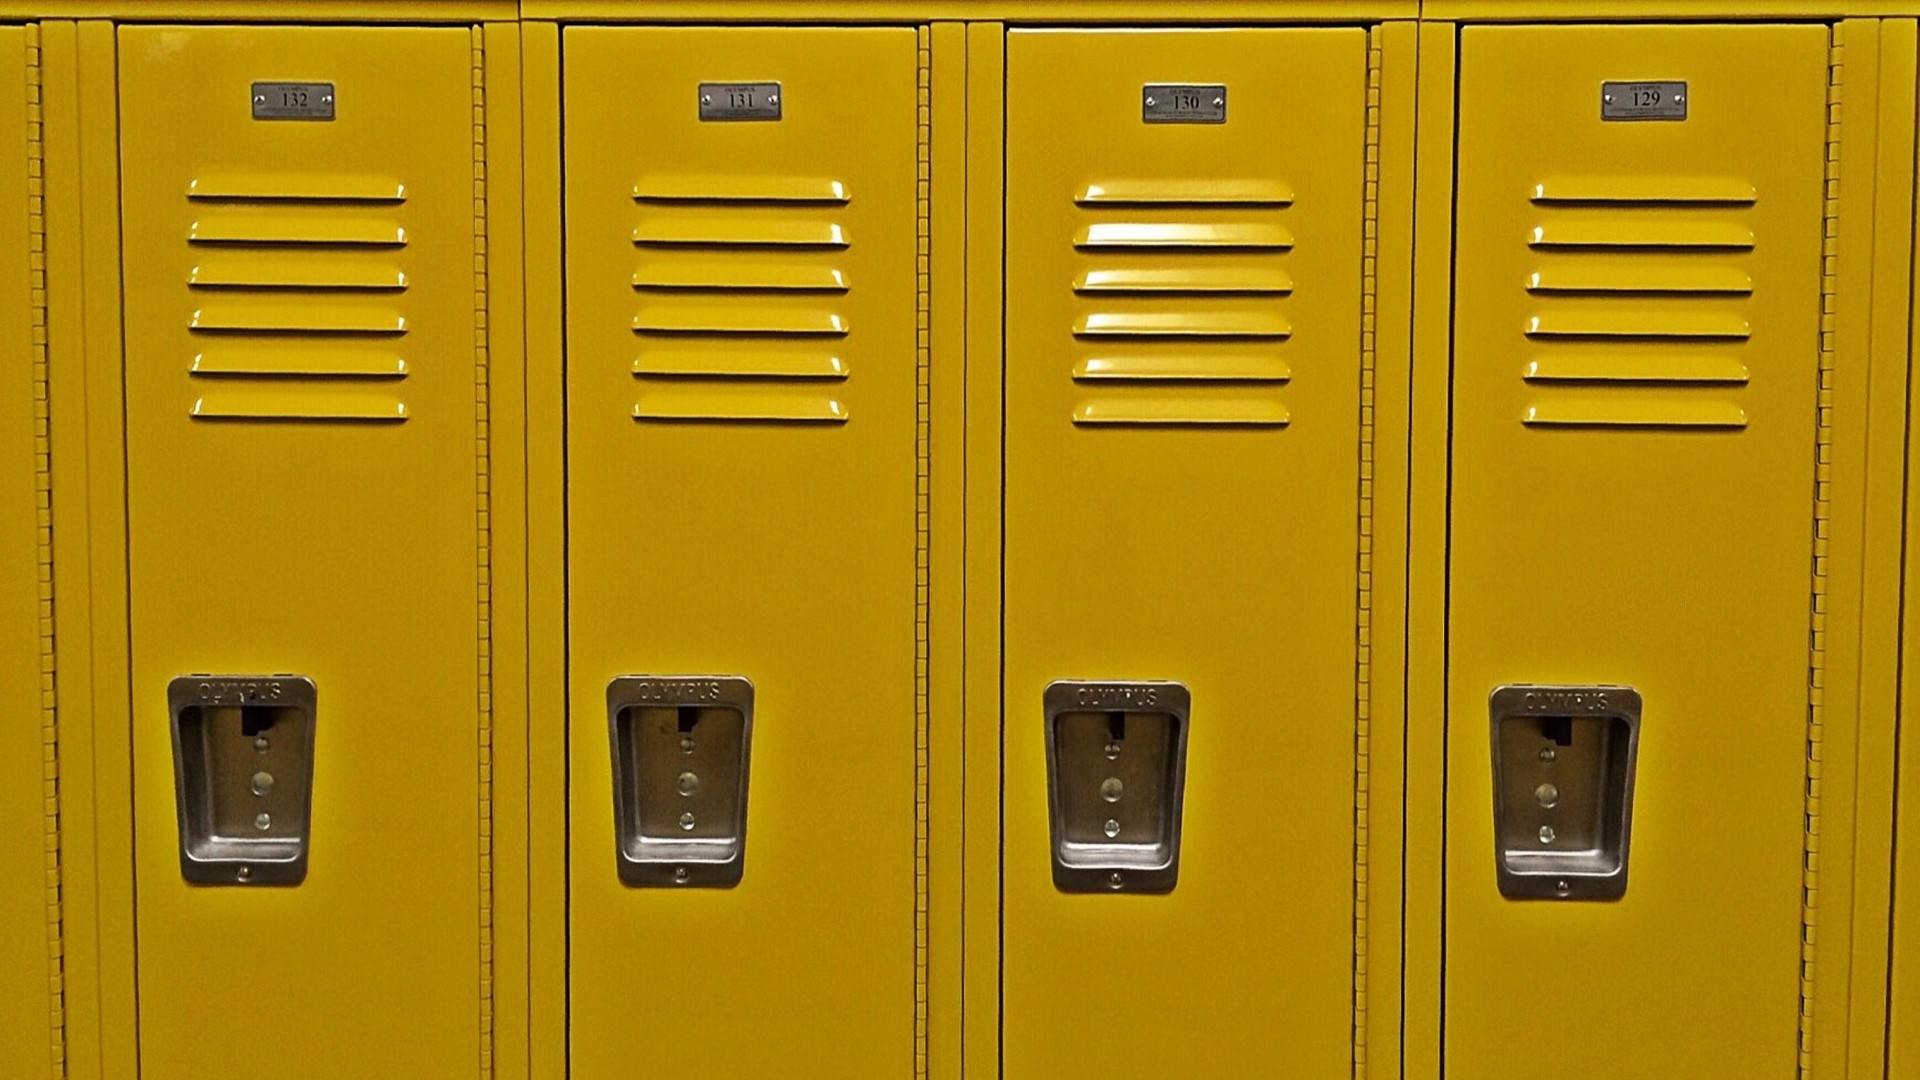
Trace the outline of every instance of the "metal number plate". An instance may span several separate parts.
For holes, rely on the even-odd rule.
[[[322,82],[253,82],[252,87],[252,117],[257,120],[309,120],[330,121],[335,118],[335,84]]]
[[[1685,120],[1687,116],[1687,83],[1680,81],[1650,82],[1611,82],[1603,82],[1601,100],[1601,115],[1603,120]]]
[[[781,83],[775,82],[721,83],[699,83],[699,116],[702,121],[765,121],[782,119]]]
[[[1226,86],[1222,84],[1148,84],[1142,88],[1142,120],[1146,123],[1222,124],[1226,121]]]

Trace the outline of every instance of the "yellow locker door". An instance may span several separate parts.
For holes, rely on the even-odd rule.
[[[1452,426],[1445,1046],[1449,1074],[1477,1078],[1663,1076],[1738,1078],[1793,1075],[1798,1015],[1814,514],[1828,46],[1821,26],[1467,28],[1460,64]]]
[[[913,1066],[915,947],[916,152],[920,140],[917,35],[912,29],[571,28],[564,33],[567,254],[571,837],[571,1064],[582,1080],[649,1072],[697,1077],[906,1075]],[[628,92],[638,72],[648,92]]]
[[[30,276],[40,249],[31,244],[28,182],[30,137],[37,146],[39,132],[29,132],[26,29],[0,26],[0,146],[11,148],[11,156],[0,157],[0,251],[9,253],[0,272],[0,392],[0,1077],[47,1077],[54,1061],[52,1018],[60,1004],[50,996],[50,876],[54,870],[49,828],[57,811],[52,780],[51,592],[46,480],[47,390],[44,346],[35,343]]]
[[[1213,31],[1017,31],[1009,34],[1007,88],[1004,716],[1004,1060],[1009,1077],[1334,1076],[1349,1070],[1352,1018],[1357,594],[1367,37],[1359,28]]]
[[[488,637],[480,610],[487,452],[475,405],[486,397],[476,345],[486,323],[477,287],[475,35],[469,29],[141,27],[120,30],[130,572],[142,1075],[157,1080],[270,1074],[291,1078],[466,1076],[481,1059],[486,801],[479,746]]]

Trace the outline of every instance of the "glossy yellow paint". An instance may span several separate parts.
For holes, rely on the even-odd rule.
[[[43,293],[34,297],[34,276],[44,290],[44,249],[34,244],[30,227],[43,210],[29,202],[29,164],[39,158],[38,100],[32,101],[36,129],[29,132],[28,55],[28,28],[0,26],[0,146],[12,148],[0,161],[0,249],[14,254],[0,268],[0,339],[9,343],[0,358],[0,718],[0,845],[0,1076],[59,1077],[64,1051],[59,974],[58,744],[53,695],[51,537],[47,380]]]
[[[1209,1075],[1347,1075],[1354,1043],[1356,694],[1363,379],[1362,300],[1370,43],[1361,29],[1129,32],[1016,30],[1008,34],[1006,256],[1003,1055],[1008,1077],[1166,1077],[1204,1066]],[[1179,884],[1166,895],[1064,894],[1051,882],[1041,693],[1061,678],[1183,681],[1193,693]],[[1232,84],[1226,125],[1142,125],[1140,86],[1170,78]],[[1110,271],[1165,273],[1183,292],[1075,290],[1086,274]],[[1075,86],[1070,110],[1050,89]],[[1311,111],[1268,106],[1312,99]]]
[[[574,28],[563,31],[567,232],[567,445],[570,728],[570,1036],[572,1077],[627,1076],[642,1053],[650,1069],[686,1076],[907,1076],[918,1048],[916,930],[924,804],[915,743],[926,738],[916,661],[927,627],[915,601],[922,469],[916,411],[929,357],[918,340],[922,35],[911,28],[809,29]],[[740,674],[755,690],[744,878],[732,889],[623,885],[617,875],[606,703],[609,680],[624,674]],[[697,84],[717,78],[780,81],[785,116],[775,122],[700,123]],[[657,93],[609,92],[642,70]],[[812,287],[785,287],[804,271]]]
[[[483,1060],[491,987],[489,563],[485,225],[480,37],[470,29],[206,28],[145,26],[119,30],[125,274],[127,443],[142,1077],[250,1076],[267,1060],[279,1076],[461,1075]],[[280,888],[189,886],[180,877],[167,681],[186,672],[285,672],[310,676],[318,690],[310,869],[301,885]],[[252,121],[251,80],[333,80],[339,118],[329,123]],[[308,247],[345,221],[378,222],[383,243]],[[208,280],[204,268],[229,257],[246,259],[246,281]],[[348,288],[313,286],[319,265],[355,278]]]
[[[1449,618],[1445,1060],[1450,1075],[1530,1077],[1543,1065],[1515,1045],[1540,1045],[1539,1016],[1517,1021],[1516,994],[1552,996],[1551,1069],[1565,1077],[1788,1075],[1794,1067],[1800,1015],[1803,833],[1809,744],[1809,620],[1814,588],[1816,418],[1820,377],[1828,37],[1826,27],[1467,28],[1461,33],[1452,387],[1452,480]],[[1487,696],[1498,685],[1520,682],[1630,684],[1644,699],[1627,895],[1617,903],[1503,900],[1495,880]],[[1600,82],[1630,72],[1689,81],[1690,115],[1684,123],[1603,123],[1595,97]],[[1634,296],[1528,289],[1530,275],[1622,274],[1649,270]],[[1568,222],[1585,230],[1571,248],[1548,242]]]

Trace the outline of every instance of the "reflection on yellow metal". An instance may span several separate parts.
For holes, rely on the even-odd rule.
[[[928,541],[915,504],[925,453],[915,404],[930,372],[916,326],[926,309],[915,257],[925,212],[915,166],[925,142],[919,35],[908,29],[571,29],[563,33],[567,227],[567,470],[570,728],[570,1075],[593,1080],[649,1071],[691,1076],[907,1076],[914,1066],[915,916],[925,882],[916,876],[916,742],[927,737],[917,664],[916,555]],[[751,685],[745,774],[737,775],[741,719],[710,707],[724,686]],[[628,708],[609,685],[620,676],[635,695],[668,708]],[[670,714],[678,705],[679,734],[635,730]],[[704,860],[740,851],[732,880]],[[751,95],[755,116],[710,115]],[[615,91],[642,71],[652,93]],[[689,838],[682,865],[670,866],[677,831]],[[745,799],[745,836],[726,836],[740,808]]]

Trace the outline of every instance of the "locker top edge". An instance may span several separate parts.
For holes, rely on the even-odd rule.
[[[37,2],[0,0],[0,22],[31,22],[72,19],[149,23],[183,22],[237,24],[441,24],[512,21],[519,17],[519,5],[512,0],[360,0],[319,0],[296,6],[268,2],[239,0],[46,0]]]
[[[651,3],[632,0],[525,0],[520,6],[522,17],[531,20],[607,23],[774,23],[787,21],[813,23],[918,23],[938,21],[974,21],[1042,24],[1104,25],[1108,24],[1202,26],[1214,24],[1365,23],[1417,17],[1420,0],[1218,0],[1202,5],[1182,5],[1142,0],[826,0],[660,0]]]

